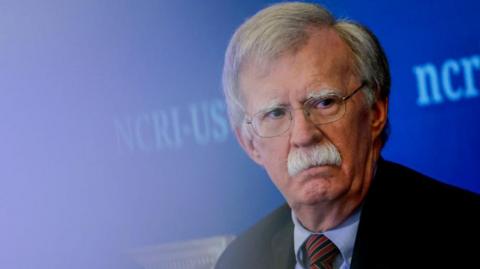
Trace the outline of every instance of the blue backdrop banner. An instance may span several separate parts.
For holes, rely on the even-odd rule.
[[[272,209],[283,203],[283,199],[262,169],[249,160],[239,147],[229,127],[220,81],[225,49],[233,32],[245,19],[273,2],[257,0],[154,1],[114,0],[56,1],[7,1],[0,2],[0,118],[1,164],[0,181],[0,268],[140,268],[126,253],[131,249],[148,245],[228,234],[238,234]],[[432,1],[373,1],[327,0],[319,1],[339,17],[345,17],[364,23],[377,34],[390,60],[392,76],[390,105],[391,137],[383,153],[385,158],[401,163],[442,181],[479,193],[480,109],[480,24],[478,20],[480,2],[444,0]]]

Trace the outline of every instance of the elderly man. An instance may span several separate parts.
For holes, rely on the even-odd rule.
[[[380,154],[387,137],[387,119],[390,78],[387,60],[377,38],[364,27],[354,22],[337,20],[325,9],[319,5],[304,3],[281,3],[264,9],[241,25],[232,38],[226,54],[223,81],[231,122],[239,142],[250,158],[263,167],[288,203],[272,213],[234,241],[221,256],[216,268],[442,268],[448,266],[461,269],[463,265],[475,264],[473,254],[480,250],[479,229],[480,200],[478,195],[440,183],[400,165],[383,160]]]

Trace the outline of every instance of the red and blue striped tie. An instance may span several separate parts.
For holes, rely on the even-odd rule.
[[[330,241],[327,237],[321,234],[314,234],[310,235],[304,245],[306,253],[308,257],[309,265],[309,269],[333,269],[332,263],[339,252],[338,248],[336,247],[334,243]]]

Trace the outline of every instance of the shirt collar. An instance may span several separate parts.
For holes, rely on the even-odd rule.
[[[340,252],[345,263],[350,264],[353,253],[353,249],[358,226],[361,209],[357,209],[354,213],[347,218],[344,222],[334,228],[318,234],[323,234],[331,240],[336,245]],[[297,262],[303,264],[302,246],[307,238],[314,233],[308,230],[301,224],[292,209],[292,218],[294,225],[294,240],[295,254]]]

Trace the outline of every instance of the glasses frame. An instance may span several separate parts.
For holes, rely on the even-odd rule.
[[[253,119],[257,115],[264,112],[262,111],[258,112],[254,114],[251,118],[247,118],[245,122],[246,124],[250,125],[254,133],[258,136],[264,138],[270,138],[280,136],[284,134],[289,131],[292,125],[293,120],[292,109],[288,110],[287,110],[290,121],[288,128],[284,131],[276,135],[268,136],[261,136],[255,127],[255,123],[254,125],[253,120]],[[341,96],[337,94],[331,94],[338,96],[341,100],[340,104],[343,104],[349,99],[366,86],[367,86],[367,82],[366,81],[362,81],[361,85],[354,90],[349,94],[345,96]],[[344,111],[342,115],[336,119],[328,122],[322,123],[314,123],[315,126],[320,125],[328,124],[339,120],[346,114],[346,104],[344,107]],[[308,109],[307,111],[307,106],[305,106],[305,103],[308,103],[308,99],[301,108],[303,110],[304,114],[308,120],[310,120],[309,113]]]

